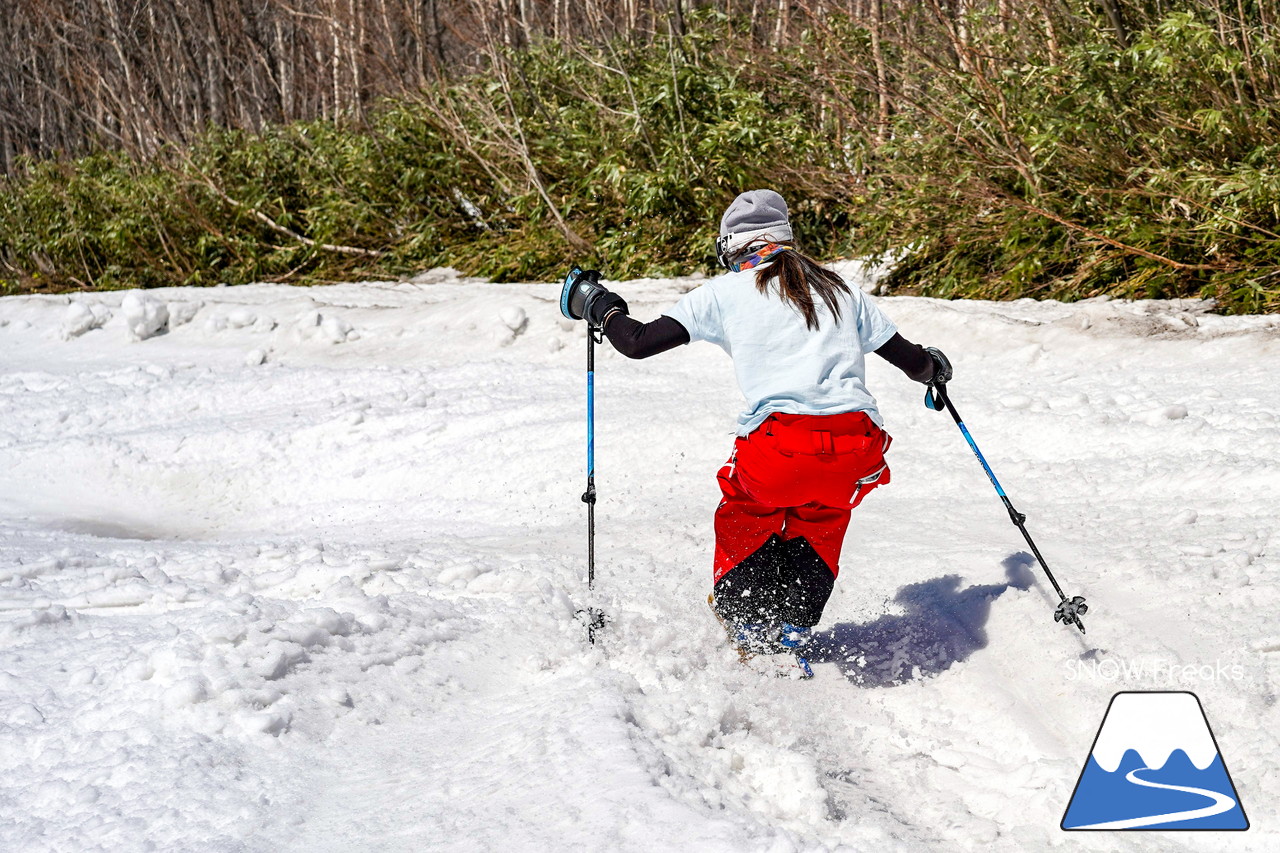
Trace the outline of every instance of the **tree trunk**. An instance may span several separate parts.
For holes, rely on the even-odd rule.
[[[882,46],[882,32],[884,17],[883,0],[871,0],[870,8],[871,16],[871,44],[876,73],[877,97],[878,104],[877,111],[875,140],[878,146],[882,144],[888,139],[888,131],[890,108],[888,73]]]
[[[1130,36],[1124,18],[1122,9],[1120,5],[1120,0],[1099,0],[1110,21],[1118,45],[1123,49],[1128,49],[1130,42]]]

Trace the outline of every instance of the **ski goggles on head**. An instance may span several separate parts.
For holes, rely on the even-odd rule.
[[[728,248],[738,234],[728,234],[716,239],[716,247],[717,259],[721,266],[734,272],[752,269],[771,257],[790,248],[782,244],[771,242],[761,246],[751,253],[742,257],[736,261],[730,256]]]
[[[730,233],[717,238],[715,242],[715,248],[717,260],[720,265],[727,269],[732,269],[731,264],[731,259],[728,253],[729,247],[732,242],[737,235]]]

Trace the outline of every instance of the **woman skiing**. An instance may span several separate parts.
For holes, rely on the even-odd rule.
[[[641,359],[699,339],[717,344],[730,355],[748,408],[740,415],[733,453],[717,474],[723,497],[716,511],[712,606],[743,656],[792,654],[803,676],[812,675],[803,651],[834,587],[842,544],[852,509],[891,477],[884,456],[891,440],[865,382],[865,353],[875,352],[921,383],[946,383],[952,371],[943,353],[907,342],[883,313],[862,292],[796,249],[784,199],[773,190],[754,190],[737,196],[722,216],[716,248],[718,260],[728,271],[684,295],[673,308],[649,324],[630,319],[624,299],[601,285],[598,271],[572,272],[565,288],[565,312],[602,330],[619,353]]]

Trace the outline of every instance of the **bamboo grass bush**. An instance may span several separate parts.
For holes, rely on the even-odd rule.
[[[552,280],[571,262],[598,265],[614,278],[713,270],[711,243],[719,213],[738,190],[772,185],[790,199],[800,242],[820,257],[875,255],[909,249],[889,280],[889,289],[945,297],[1077,299],[1096,295],[1213,297],[1227,311],[1280,311],[1280,61],[1274,24],[1255,14],[1226,30],[1207,1],[1170,15],[1129,4],[1123,41],[1091,3],[1071,2],[1057,19],[1033,3],[995,19],[996,5],[975,4],[962,29],[927,2],[873,31],[867,21],[832,14],[796,35],[788,49],[765,49],[743,24],[707,8],[685,17],[686,34],[640,44],[621,38],[594,45],[547,40],[490,53],[483,71],[382,102],[361,121],[299,121],[254,132],[212,128],[143,159],[109,151],[70,161],[23,162],[0,185],[0,287],[9,292],[276,280],[298,282],[394,276],[441,264],[501,280]]]

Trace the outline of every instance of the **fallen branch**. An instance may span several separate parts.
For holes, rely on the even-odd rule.
[[[1127,253],[1138,255],[1178,270],[1189,271],[1222,271],[1231,269],[1232,265],[1220,263],[1214,264],[1189,264],[1177,261],[1141,248],[1130,245],[1106,236],[1085,226],[1005,192],[997,190],[998,194],[1009,203],[1026,211],[1051,220],[1067,228],[1078,232]]]
[[[235,208],[245,211],[272,230],[287,236],[308,247],[330,252],[373,258],[385,257],[385,251],[318,242],[274,221],[271,217],[251,206],[230,197],[206,176],[201,175],[203,182],[221,199]]]

